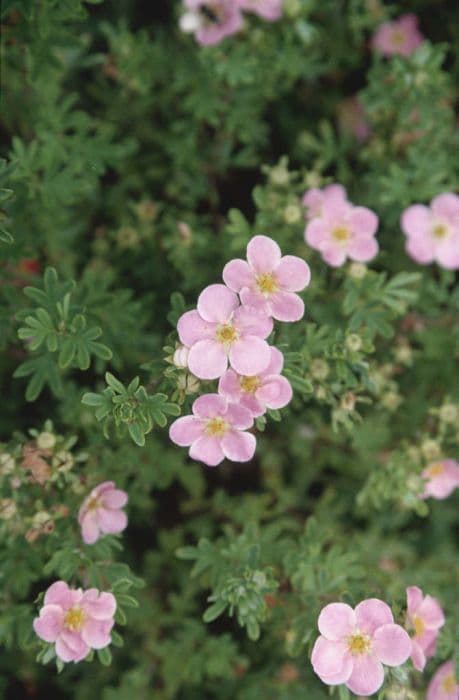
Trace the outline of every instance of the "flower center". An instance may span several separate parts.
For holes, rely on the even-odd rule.
[[[100,502],[98,498],[96,497],[92,497],[87,506],[87,510],[90,511],[92,511],[98,509],[100,505]]]
[[[352,655],[359,656],[368,653],[371,645],[371,641],[370,636],[359,633],[351,635],[348,639],[348,649]]]
[[[424,622],[419,616],[415,615],[413,617],[413,626],[415,631],[415,635],[416,637],[420,637],[424,634],[425,630],[425,626]]]
[[[257,276],[256,281],[257,286],[259,290],[262,294],[269,295],[279,290],[279,286],[273,274],[274,273],[265,273]]]
[[[66,613],[64,617],[64,626],[69,630],[73,632],[80,631],[84,623],[86,617],[84,611],[78,607],[74,607],[69,609]]]
[[[205,430],[206,434],[211,437],[223,437],[228,430],[229,426],[225,420],[220,417],[216,417],[208,420]]]
[[[441,685],[442,688],[446,694],[451,694],[455,690],[456,682],[454,675],[451,673],[445,677],[442,682]]]
[[[439,476],[443,474],[445,470],[445,469],[444,465],[440,462],[438,462],[430,467],[428,470],[428,475],[432,477]]]
[[[224,344],[230,344],[237,340],[239,336],[237,331],[234,326],[230,323],[226,324],[223,324],[218,327],[216,333],[216,339],[220,342]]]
[[[253,395],[261,385],[260,379],[256,376],[245,376],[240,378],[240,387],[242,392]]]
[[[404,44],[405,40],[405,34],[402,30],[398,29],[397,29],[392,32],[392,41],[394,46],[399,47],[400,47]]]
[[[350,233],[348,228],[344,226],[339,226],[334,229],[332,233],[332,237],[337,241],[339,242],[343,242],[347,241],[350,237]]]
[[[434,224],[432,231],[434,237],[438,239],[444,239],[448,233],[447,226],[443,224],[439,223],[435,225]]]
[[[199,9],[200,13],[201,13],[206,24],[212,24],[222,22],[224,19],[224,8],[217,3],[210,3],[207,5],[201,5]]]

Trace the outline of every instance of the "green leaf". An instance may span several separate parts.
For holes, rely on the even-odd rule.
[[[225,611],[228,606],[228,602],[224,600],[219,600],[212,604],[209,608],[207,608],[203,615],[203,620],[205,623],[209,623],[217,618]]]
[[[112,655],[110,650],[107,646],[105,648],[97,650],[97,655],[99,660],[103,666],[110,666],[112,661]]]

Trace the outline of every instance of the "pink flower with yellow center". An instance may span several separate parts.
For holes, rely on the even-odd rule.
[[[304,304],[301,298],[295,293],[303,290],[310,282],[310,270],[305,261],[298,257],[289,255],[283,257],[277,243],[272,239],[266,236],[258,235],[251,239],[247,246],[247,261],[240,259],[234,259],[227,263],[223,271],[223,278],[226,285],[232,290],[239,293],[243,305],[255,309],[262,314],[271,316],[280,321],[292,322],[301,319],[304,313]]]
[[[242,17],[237,0],[184,0],[184,5],[187,9],[180,19],[180,26],[183,31],[193,33],[200,44],[209,46],[221,42],[224,38],[237,32],[242,28]]]
[[[459,700],[459,684],[458,684],[455,676],[453,662],[449,661],[441,665],[433,677],[428,687],[427,691],[426,700]]]
[[[217,379],[226,371],[229,363],[239,374],[250,376],[265,370],[269,363],[271,355],[269,346],[265,340],[272,331],[273,324],[270,318],[256,309],[241,306],[237,295],[223,284],[213,284],[204,289],[198,298],[197,309],[187,312],[180,317],[177,328],[181,342],[189,349],[187,360],[190,371],[199,379]]]
[[[127,526],[127,516],[121,509],[125,506],[128,500],[128,496],[126,492],[116,488],[114,482],[108,481],[100,484],[93,489],[83,502],[80,508],[78,516],[78,521],[81,527],[82,535],[83,539],[86,544],[93,544],[104,534],[114,534],[122,532]]]
[[[91,649],[100,649],[109,645],[111,641],[110,633],[114,623],[114,616],[116,609],[116,598],[109,592],[100,592],[94,588],[86,590],[69,588],[65,581],[57,581],[49,587],[45,594],[44,605],[40,611],[39,617],[35,618],[33,625],[36,634],[44,641],[55,644],[56,655],[64,662],[79,662],[87,656]]]
[[[435,654],[436,646],[436,642],[440,628],[444,625],[445,621],[443,610],[436,599],[429,595],[423,596],[422,590],[416,586],[407,587],[407,603],[406,624],[407,628],[414,631],[412,638],[412,647],[411,658],[414,666],[418,671],[423,671],[427,660]]]
[[[390,56],[397,55],[408,56],[414,52],[421,44],[424,40],[424,37],[419,30],[417,17],[413,14],[405,14],[396,20],[389,22],[383,23],[378,29],[372,40],[372,47],[384,56]]]
[[[353,693],[363,696],[371,695],[379,690],[384,680],[384,671],[383,664],[390,666],[399,666],[409,658],[411,651],[411,641],[406,631],[399,625],[395,624],[391,610],[387,604],[377,599],[369,599],[361,602],[353,610],[348,604],[332,603],[324,607],[318,619],[318,626],[321,634],[314,644],[311,659],[314,670],[324,683],[331,685],[345,684]]]
[[[401,219],[401,227],[406,237],[406,251],[418,264],[428,264],[435,262],[447,269],[459,269],[459,196],[452,193],[444,193],[437,196],[431,201],[430,206],[415,204],[407,208],[403,213]]]
[[[241,10],[254,13],[268,21],[276,21],[282,16],[282,10],[283,0],[237,0],[238,5]]]
[[[249,461],[253,457],[256,446],[256,438],[251,434],[245,431],[253,426],[253,418],[250,412],[243,406],[228,403],[224,397],[217,394],[205,394],[194,401],[192,408],[193,415],[180,417],[171,424],[169,431],[170,438],[176,445],[189,447],[189,456],[210,466],[216,466],[225,458],[237,462]]]
[[[425,488],[422,497],[425,498],[432,497],[436,499],[444,499],[451,495],[454,490],[459,487],[459,464],[456,460],[446,459],[431,463],[420,475],[426,480]]]

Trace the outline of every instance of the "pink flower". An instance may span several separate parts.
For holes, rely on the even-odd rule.
[[[115,484],[111,480],[100,484],[93,489],[83,502],[80,508],[78,516],[78,521],[81,527],[82,535],[83,539],[86,544],[93,544],[104,534],[114,534],[123,531],[127,525],[127,515],[120,509],[127,504],[128,497],[126,492],[115,488]]]
[[[448,459],[436,462],[428,466],[420,475],[426,480],[425,490],[422,496],[424,498],[432,497],[438,499],[446,499],[459,485],[459,463],[454,460]]]
[[[56,655],[64,662],[78,662],[85,658],[91,649],[101,649],[110,644],[111,640],[110,632],[114,624],[114,616],[116,608],[116,598],[109,592],[100,592],[94,588],[83,591],[79,589],[72,589],[63,581],[57,581],[48,588],[44,598],[44,605],[40,611],[39,617],[34,619],[33,626],[37,635],[46,642],[55,643]]]
[[[307,218],[312,219],[316,217],[320,217],[328,203],[335,202],[347,203],[347,195],[346,190],[341,184],[331,184],[322,189],[316,188],[312,188],[306,191],[302,201],[307,210]]]
[[[239,293],[243,305],[257,309],[260,313],[272,316],[277,320],[291,322],[300,320],[304,313],[304,304],[302,300],[295,292],[302,291],[310,282],[310,270],[305,261],[298,257],[289,255],[282,257],[280,248],[276,242],[269,237],[258,235],[251,239],[247,246],[247,261],[239,259],[232,260],[225,265],[223,272],[223,278],[226,285],[232,290]]]
[[[452,660],[441,665],[433,677],[428,687],[427,691],[426,700],[458,700],[459,696],[459,685],[456,680],[454,673],[454,668]]]
[[[406,248],[409,255],[417,262],[421,264],[428,264],[435,261],[441,266],[448,269],[459,269],[459,196],[451,193],[444,193],[437,196],[431,201],[430,208],[424,205],[416,204],[409,207],[403,212],[401,219],[401,228],[407,237]]]
[[[264,414],[267,409],[279,409],[287,405],[292,397],[292,389],[288,380],[280,375],[283,365],[283,354],[276,348],[271,346],[271,360],[264,372],[254,376],[242,376],[230,369],[220,378],[218,392],[230,401],[246,408],[254,418]]]
[[[240,9],[257,14],[264,19],[268,21],[276,21],[282,16],[282,10],[283,0],[237,0]]]
[[[222,39],[239,31],[242,26],[242,16],[239,9],[237,0],[184,0],[184,5],[188,10],[182,17],[180,21],[180,26],[182,31],[194,33],[197,40],[201,45],[213,45],[219,43]]]
[[[381,686],[384,680],[383,664],[390,666],[399,666],[409,658],[411,651],[411,641],[406,631],[400,626],[394,623],[392,612],[387,604],[377,599],[367,599],[358,604],[354,611],[348,604],[334,603],[325,606],[319,615],[318,624],[321,635],[315,642],[311,659],[314,670],[324,683],[331,685],[345,684],[355,694],[365,696],[375,693]]]
[[[395,21],[383,23],[378,29],[372,40],[372,47],[385,56],[401,55],[408,56],[414,52],[425,39],[418,28],[418,18],[413,14],[405,14]]]
[[[195,400],[192,407],[193,415],[180,417],[171,424],[169,434],[172,441],[178,445],[190,447],[189,456],[210,466],[217,466],[225,457],[232,461],[239,462],[249,461],[254,455],[256,444],[256,440],[253,435],[244,431],[253,426],[253,419],[251,414],[245,407],[234,404],[229,404],[225,398],[217,394],[205,394]]]
[[[437,600],[429,595],[423,596],[422,590],[414,585],[406,589],[407,597],[407,626],[415,630],[412,639],[412,645],[411,658],[414,666],[418,671],[423,671],[427,660],[435,654],[436,642],[440,628],[444,625],[445,620],[443,612]]]
[[[315,218],[308,223],[305,230],[305,240],[313,248],[317,249],[328,264],[334,267],[341,266],[347,258],[360,262],[367,262],[375,257],[379,249],[375,236],[378,225],[378,218],[373,211],[365,207],[353,206],[350,202],[334,200],[325,202],[321,216]]]
[[[188,356],[188,367],[195,376],[201,379],[217,379],[227,370],[228,362],[240,374],[248,376],[264,371],[268,365],[271,357],[269,345],[264,340],[271,333],[273,325],[270,318],[254,309],[241,306],[237,295],[222,284],[213,284],[204,289],[198,298],[197,309],[187,312],[180,317],[177,328],[181,342],[190,349]]]

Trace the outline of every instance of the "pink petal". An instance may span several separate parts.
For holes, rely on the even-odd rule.
[[[245,462],[251,460],[254,454],[256,447],[256,437],[250,433],[238,431],[235,430],[228,433],[221,439],[221,446],[225,457],[232,461],[239,462]]]
[[[431,208],[435,215],[443,217],[452,223],[456,221],[459,223],[459,196],[452,193],[442,193],[434,198],[431,203]]]
[[[346,684],[349,689],[357,695],[367,696],[373,694],[382,686],[384,679],[384,672],[382,664],[374,657],[369,655],[355,656],[353,670]]]
[[[240,405],[247,409],[250,413],[253,418],[261,417],[266,412],[266,407],[259,401],[258,401],[254,395],[243,394],[240,400]]]
[[[428,630],[435,630],[444,625],[445,619],[443,611],[437,600],[433,597],[429,595],[426,595],[416,614],[420,616]]]
[[[183,447],[191,445],[194,441],[200,437],[203,431],[202,421],[193,416],[184,416],[175,420],[171,425],[169,429],[169,436],[173,443]]]
[[[190,371],[197,377],[201,379],[214,379],[218,378],[226,371],[228,364],[227,356],[223,345],[217,341],[208,339],[209,340],[202,340],[194,344],[191,348],[188,357],[188,366]]]
[[[338,267],[344,264],[346,257],[346,248],[340,245],[336,246],[331,242],[326,245],[322,247],[320,251],[325,262],[327,262],[330,266],[334,267]]]
[[[300,291],[307,287],[310,281],[310,268],[304,260],[296,256],[286,255],[281,260],[275,272],[276,278],[279,284],[288,291],[295,292]]]
[[[415,586],[411,586],[406,588],[407,602],[407,611],[410,618],[415,613],[421,604],[423,599],[423,595],[422,591],[419,587]]]
[[[282,352],[278,348],[274,346],[270,346],[271,352],[271,358],[269,363],[266,369],[262,374],[264,376],[280,374],[283,368],[284,364],[284,357]]]
[[[245,287],[239,292],[241,303],[244,308],[250,308],[250,312],[256,312],[261,317],[269,317],[270,313],[270,309],[267,298],[261,292],[254,288]]]
[[[426,656],[423,650],[416,640],[412,639],[412,643],[411,658],[414,668],[419,671],[422,672],[424,669],[427,661]]]
[[[458,700],[459,694],[459,686],[456,682],[456,687],[452,689],[452,693],[445,693],[442,687],[445,679],[450,676],[454,676],[454,666],[452,661],[448,661],[439,667],[432,680],[427,690],[426,700]]]
[[[356,616],[353,609],[349,605],[342,603],[331,603],[324,607],[321,612],[318,619],[318,627],[321,634],[330,641],[337,641],[351,634],[356,625]]]
[[[246,376],[253,376],[258,374],[264,370],[268,365],[270,360],[270,347],[265,341],[256,336],[246,336],[234,342],[230,348],[229,359],[232,367],[240,374]]]
[[[321,218],[315,218],[307,224],[304,235],[305,239],[309,246],[316,249],[326,241],[328,241],[330,237],[330,228],[328,223]]]
[[[233,369],[228,369],[222,376],[219,381],[218,388],[218,393],[221,394],[233,402],[239,402],[242,394],[239,377]]]
[[[125,491],[118,489],[113,488],[104,492],[101,498],[101,501],[103,505],[109,508],[121,508],[125,506],[128,500],[128,495]]]
[[[201,396],[194,401],[192,409],[194,414],[199,418],[202,419],[212,418],[221,415],[227,411],[227,402],[225,398],[214,393],[209,393]]]
[[[311,657],[311,663],[316,674],[329,685],[337,685],[346,682],[351,675],[354,663],[352,658],[348,653],[347,645],[345,642],[329,640],[322,636],[319,636],[314,645]]]
[[[249,308],[246,306],[242,306],[236,310],[232,320],[235,326],[242,335],[257,336],[264,339],[268,337],[272,331],[273,327],[273,322],[271,318],[264,313],[262,313],[253,308]]]
[[[280,291],[273,294],[270,300],[270,305],[272,316],[279,321],[288,322],[294,322],[300,320],[304,314],[304,302],[298,295],[292,292],[284,291]]]
[[[197,308],[200,315],[205,321],[219,323],[226,323],[230,318],[233,312],[239,305],[239,301],[236,294],[230,290],[223,284],[214,284],[205,288],[198,297]]]
[[[375,237],[357,236],[350,240],[348,246],[348,254],[351,259],[360,262],[367,262],[373,259],[378,254],[379,247]]]
[[[393,616],[390,607],[384,602],[378,599],[373,598],[364,600],[356,606],[355,611],[357,623],[357,627],[363,632],[367,634],[372,635],[376,629],[382,625],[393,624]]]
[[[406,250],[409,256],[419,264],[428,264],[434,261],[435,249],[433,240],[431,236],[422,236],[408,238],[405,245]]]
[[[349,222],[354,233],[358,236],[373,236],[377,230],[379,221],[377,215],[371,210],[365,207],[356,206],[352,208],[349,214]]]
[[[249,411],[241,405],[237,404],[230,404],[224,417],[225,417],[234,429],[239,430],[245,430],[252,427],[253,423],[253,418]]]
[[[112,593],[106,592],[99,592],[96,588],[86,590],[83,597],[82,606],[83,610],[91,617],[97,620],[110,620],[115,615],[117,604],[116,599]]]
[[[74,662],[78,662],[85,658],[89,652],[89,647],[84,642],[79,634],[68,631],[64,631],[56,641],[56,645],[55,647],[57,656],[66,662],[72,661]]]
[[[81,528],[83,541],[87,544],[91,545],[95,543],[99,539],[100,535],[100,531],[95,511],[88,511],[81,520]]]
[[[436,254],[436,258],[439,264],[446,269],[450,269],[452,270],[459,269],[459,226],[458,228],[458,232],[449,236],[448,239],[443,242],[437,247]]]
[[[64,612],[62,608],[58,605],[50,604],[43,607],[40,612],[40,616],[33,621],[33,627],[37,635],[46,642],[55,642],[63,628]]]
[[[432,222],[432,216],[429,208],[423,205],[416,204],[407,208],[403,213],[401,219],[401,227],[404,233],[409,237],[413,237],[424,236],[430,233],[430,230]]]
[[[183,314],[179,319],[177,325],[177,329],[180,340],[185,346],[190,347],[195,343],[203,339],[213,337],[215,332],[215,324],[210,324],[202,319],[197,310],[192,310]]]
[[[220,443],[220,438],[206,436],[204,435],[194,442],[189,451],[189,454],[191,458],[202,462],[209,466],[216,466],[225,458]]]
[[[267,378],[262,385],[257,391],[255,395],[259,401],[270,409],[279,409],[284,407],[291,401],[293,394],[292,388],[288,380],[282,376],[273,375],[273,376]]]
[[[247,262],[240,259],[235,259],[228,262],[223,269],[223,279],[226,285],[233,291],[238,292],[244,287],[250,287],[254,281],[254,275]]]
[[[400,625],[394,624],[386,624],[377,628],[373,637],[373,646],[374,654],[379,657],[379,660],[383,663],[390,666],[398,666],[404,663],[409,657],[411,653],[412,647],[411,639],[405,630]]]
[[[277,243],[272,239],[266,236],[258,235],[251,239],[247,247],[247,259],[250,265],[257,274],[268,273],[274,271],[278,265],[281,258],[281,251]]]
[[[116,534],[122,532],[127,527],[128,521],[127,516],[124,511],[116,509],[111,509],[99,508],[97,511],[97,517],[101,531],[108,534]]]
[[[82,595],[81,590],[70,589],[64,581],[57,581],[48,588],[44,597],[44,605],[54,604],[66,609],[70,608],[80,600]]]
[[[81,634],[83,641],[90,647],[94,649],[100,649],[106,647],[111,641],[110,631],[113,626],[114,622],[113,620],[109,621],[88,620],[83,627]]]

